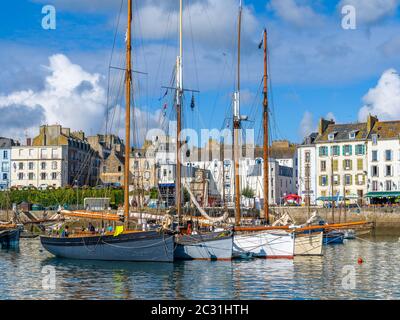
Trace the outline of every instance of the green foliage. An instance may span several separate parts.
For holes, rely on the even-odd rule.
[[[250,198],[248,199],[254,198],[255,194],[254,190],[249,187],[247,187],[242,190],[242,196],[246,197],[244,198]]]
[[[158,189],[156,188],[152,188],[150,191],[150,199],[158,199],[159,195],[158,194]]]
[[[93,189],[89,188],[85,189],[59,188],[61,189],[39,190],[34,189],[28,190],[13,190],[0,192],[0,209],[4,209],[8,208],[11,209],[13,203],[19,204],[22,202],[28,202],[34,204],[39,204],[45,207],[56,207],[60,205],[76,205],[78,196],[78,203],[83,206],[84,198],[110,198],[110,204],[118,206],[118,205],[123,204],[124,196],[122,189],[103,190],[99,189]]]

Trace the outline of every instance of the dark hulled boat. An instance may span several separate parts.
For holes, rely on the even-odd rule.
[[[41,236],[41,242],[44,248],[55,256],[64,258],[90,260],[119,261],[137,261],[168,262],[173,262],[174,258],[174,236],[166,232],[150,231],[138,232],[128,231],[116,236],[111,234],[101,235],[97,235],[73,236],[64,238],[58,237]]]

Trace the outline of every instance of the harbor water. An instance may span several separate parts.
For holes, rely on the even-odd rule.
[[[208,261],[183,261],[172,263],[124,263],[68,260],[55,258],[42,248],[39,239],[21,239],[19,250],[0,250],[0,299],[185,299],[378,299],[400,299],[400,244],[398,235],[391,236],[370,236],[348,241],[341,245],[327,245],[323,257],[297,257],[293,260],[276,260]]]

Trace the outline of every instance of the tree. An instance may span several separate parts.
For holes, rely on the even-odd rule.
[[[255,194],[254,190],[253,189],[249,187],[245,187],[242,191],[242,196],[244,196],[246,198],[250,199],[254,198]]]

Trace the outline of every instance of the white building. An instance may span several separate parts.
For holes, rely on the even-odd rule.
[[[60,187],[65,186],[68,182],[68,146],[17,146],[11,148],[11,185],[15,187],[33,186],[37,188],[50,186],[55,187]]]
[[[368,175],[367,186],[368,192],[367,196],[373,203],[391,201],[400,195],[400,121],[394,121],[382,122],[373,117],[373,127],[369,135],[367,144],[368,166]]]
[[[297,164],[296,169],[298,173],[297,178],[297,191],[298,195],[302,197],[304,203],[307,205],[309,200],[310,205],[316,205],[317,184],[316,151],[316,147],[314,143],[315,138],[317,137],[317,133],[313,133],[308,136],[304,140],[303,144],[299,145],[297,149]]]

